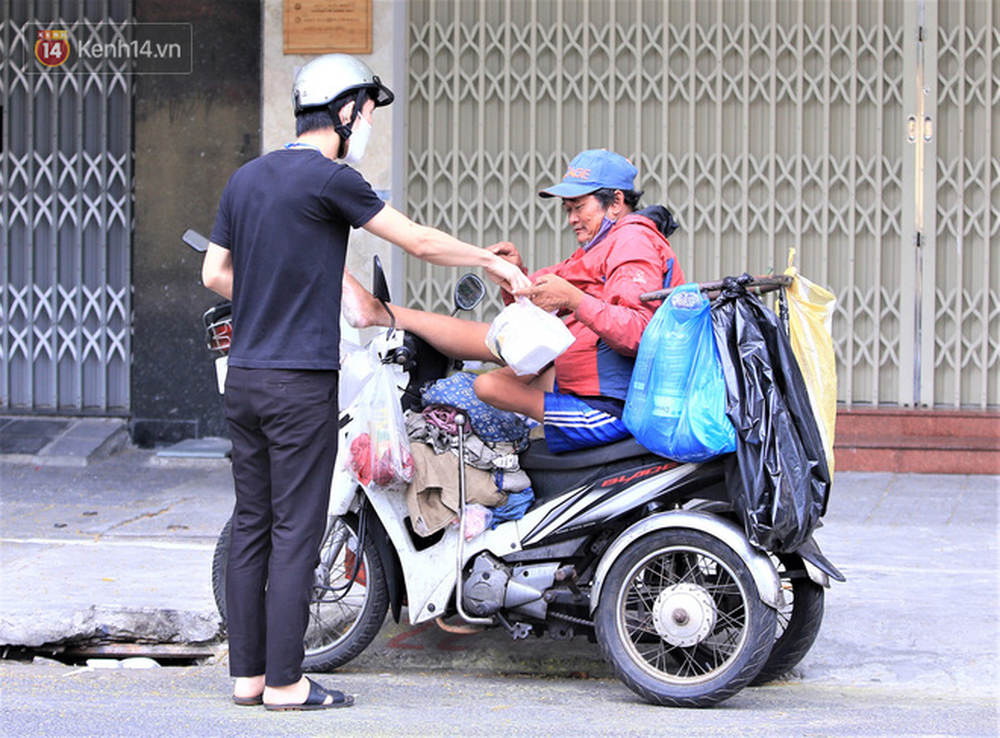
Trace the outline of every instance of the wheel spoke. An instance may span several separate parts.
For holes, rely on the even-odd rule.
[[[680,663],[678,671],[680,676],[699,676],[711,670],[711,667],[707,667],[696,659],[699,649],[695,648],[677,648],[677,652],[680,657]]]
[[[347,608],[339,607],[337,613],[329,613],[335,615],[343,615],[343,617],[337,618],[324,617],[324,612],[318,605],[311,608],[310,626],[309,631],[325,635],[335,634],[338,638],[343,632],[343,625],[345,622],[350,624],[355,616],[355,613],[349,611]],[[316,639],[316,643],[323,643],[323,638]],[[329,640],[336,640],[336,638],[328,639]]]
[[[622,600],[623,629],[637,656],[654,670],[678,679],[701,679],[722,667],[738,650],[747,624],[742,592],[729,571],[715,559],[701,551],[680,549],[654,556],[637,568],[630,579]],[[709,598],[713,608],[714,625],[703,641],[693,646],[671,645],[653,617],[658,599],[678,589],[680,585],[695,586]]]
[[[318,650],[327,648],[341,639],[351,630],[364,606],[368,594],[364,584],[349,581],[345,552],[359,542],[352,530],[339,518],[327,533],[324,546],[321,550],[321,564],[317,571],[322,573],[323,581],[317,581],[313,589],[309,626],[306,633],[307,649]]]
[[[717,623],[716,627],[718,631],[727,630],[733,630],[738,631],[745,627],[745,619],[742,610],[731,613],[721,610],[717,610]]]

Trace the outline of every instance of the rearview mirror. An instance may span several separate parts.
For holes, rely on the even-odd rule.
[[[486,291],[484,282],[476,275],[471,273],[467,273],[460,278],[455,286],[454,297],[454,302],[457,310],[471,310],[477,306],[483,299]]]
[[[181,240],[196,251],[203,253],[207,251],[209,243],[207,238],[193,229],[189,229],[181,236]]]
[[[383,303],[391,302],[390,292],[388,286],[383,268],[379,256],[375,255],[373,258],[372,293],[374,297]]]

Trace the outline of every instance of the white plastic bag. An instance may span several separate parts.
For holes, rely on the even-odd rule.
[[[378,357],[373,358],[367,349],[352,342],[342,339],[340,346],[339,405],[341,411],[351,406],[372,376]]]
[[[403,487],[413,478],[413,458],[397,391],[387,366],[378,360],[377,354],[372,350],[373,372],[358,394],[352,407],[357,416],[348,428],[345,466],[358,482],[373,489],[387,489]]]
[[[575,340],[571,332],[558,317],[539,308],[525,297],[520,297],[506,307],[493,321],[487,333],[486,344],[490,351],[509,366],[518,375],[536,374],[567,349]]]

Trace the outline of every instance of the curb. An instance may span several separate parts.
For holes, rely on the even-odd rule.
[[[75,422],[63,433],[50,443],[30,460],[37,466],[86,466],[90,463],[108,457],[124,448],[129,441],[125,420],[111,419],[83,419]]]
[[[125,448],[130,441],[125,418],[35,418],[6,416],[0,418],[4,443],[0,459],[6,463],[40,466],[85,467],[89,464],[107,458]]]

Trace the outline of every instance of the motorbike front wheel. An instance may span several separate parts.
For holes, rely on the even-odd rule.
[[[331,671],[360,655],[376,636],[383,624],[388,607],[388,591],[381,561],[375,544],[366,535],[362,560],[356,560],[359,540],[357,520],[352,516],[330,516],[320,552],[320,563],[316,570],[310,601],[309,624],[304,638],[305,654],[303,669],[310,672]],[[216,544],[212,572],[214,597],[224,625],[226,621],[226,575],[231,537],[231,519],[225,525]]]
[[[651,533],[628,546],[610,568],[596,612],[595,627],[602,653],[621,680],[632,690],[651,703],[680,707],[708,707],[735,695],[755,677],[767,659],[775,639],[776,611],[763,603],[747,566],[729,547],[710,535],[690,530],[664,530]]]

